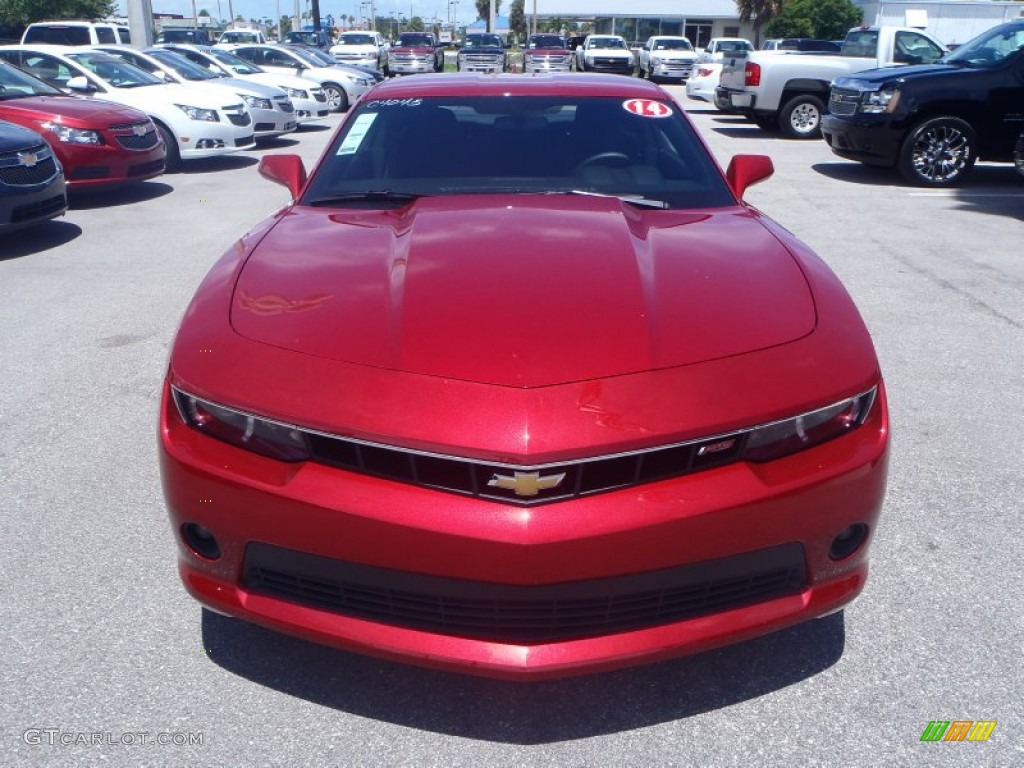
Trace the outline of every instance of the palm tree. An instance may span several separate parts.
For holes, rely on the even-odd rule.
[[[752,22],[755,33],[755,47],[760,47],[760,29],[781,12],[785,0],[736,0],[740,21],[745,22]]]

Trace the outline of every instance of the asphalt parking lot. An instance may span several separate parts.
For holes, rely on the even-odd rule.
[[[0,751],[5,765],[159,765],[660,766],[678,765],[1007,766],[1024,764],[1024,546],[1021,535],[1024,442],[1024,183],[1009,166],[982,165],[968,185],[950,192],[905,187],[897,176],[837,159],[822,142],[789,142],[698,102],[684,102],[721,163],[736,153],[768,153],[777,175],[750,190],[747,199],[813,246],[844,280],[873,334],[887,382],[894,431],[889,493],[872,552],[872,575],[862,597],[840,614],[743,644],[671,662],[590,677],[531,684],[481,680],[372,660],[305,643],[204,611],[179,586],[156,462],[156,410],[170,340],[195,287],[216,258],[243,232],[287,201],[285,189],[258,178],[256,160],[266,151],[298,151],[311,164],[340,118],[277,141],[271,148],[202,162],[132,189],[76,200],[65,219],[0,240],[0,505],[3,542],[0,620],[5,666],[0,685]],[[922,732],[932,720],[998,721],[987,743],[922,743]]]

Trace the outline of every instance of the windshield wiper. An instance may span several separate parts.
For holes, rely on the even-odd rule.
[[[309,201],[307,205],[316,206],[327,206],[352,202],[381,202],[402,204],[416,200],[425,195],[387,190],[367,190],[369,191],[349,193],[319,198]]]
[[[562,192],[554,192],[551,194],[564,194],[610,198],[614,198],[631,205],[639,207],[658,209],[666,209],[670,208],[670,204],[664,201],[635,196],[608,194],[585,190],[575,189]]]

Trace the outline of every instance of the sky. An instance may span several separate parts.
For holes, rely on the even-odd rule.
[[[240,15],[247,19],[277,18],[279,7],[281,15],[295,15],[295,0],[194,0],[197,11],[205,9],[215,18],[229,19],[229,5],[236,16]],[[375,13],[379,17],[388,17],[391,13],[408,18],[419,16],[428,22],[436,18],[444,22],[449,19],[449,0],[374,0]],[[357,0],[320,0],[321,17],[333,14],[336,21],[343,14],[359,17],[361,3]],[[192,4],[190,0],[151,0],[154,13],[180,14],[188,17],[192,17]],[[473,0],[459,0],[458,4],[451,6],[460,24],[469,24],[477,18]],[[298,0],[301,11],[307,10],[308,0]],[[510,0],[502,0],[501,10],[507,12]],[[120,0],[119,5],[123,15],[127,12],[124,0]]]

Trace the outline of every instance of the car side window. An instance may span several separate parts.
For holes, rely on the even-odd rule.
[[[62,62],[48,55],[25,53],[23,61],[23,66],[29,73],[55,87],[64,89],[68,81],[77,74]]]
[[[102,27],[95,28],[98,43],[103,44],[115,44],[118,42],[112,28]]]
[[[118,39],[121,44],[131,44],[131,39],[130,30],[122,28],[118,28],[117,31]]]
[[[895,43],[896,54],[894,57],[895,61],[903,63],[922,64],[928,64],[939,60],[943,55],[943,51],[926,37],[914,32],[901,32],[896,32]]]

